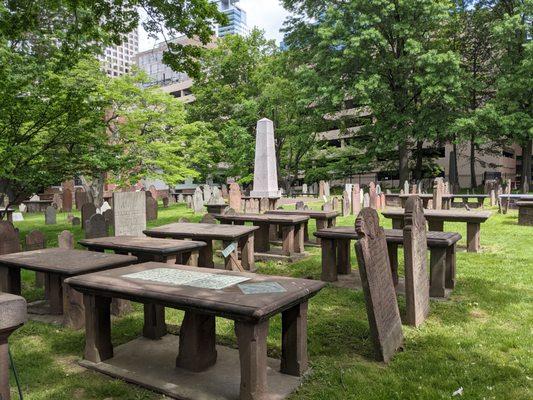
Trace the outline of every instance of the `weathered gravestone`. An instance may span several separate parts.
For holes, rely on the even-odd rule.
[[[325,192],[325,196],[329,197],[330,195],[331,197],[330,184],[329,182],[325,182],[325,186],[324,188]]]
[[[364,208],[357,217],[355,226],[359,239],[355,245],[362,285],[364,294],[372,341],[376,352],[376,358],[381,361],[389,362],[396,351],[403,347],[403,340],[402,325],[394,286],[391,271],[385,235],[383,228],[379,226],[379,218],[377,212],[370,208]]]
[[[162,199],[162,203],[164,208],[168,208],[169,204],[170,201],[168,195],[167,197],[163,197]]]
[[[215,224],[217,223],[217,221],[213,215],[209,214],[205,214],[200,221],[200,223]]]
[[[0,221],[0,255],[15,253],[20,251],[19,231],[14,228],[13,223],[6,221]],[[8,273],[7,269],[0,267],[0,292],[5,292],[9,289],[4,286],[8,279]]]
[[[350,207],[351,209],[350,202],[350,196],[348,192],[346,191],[344,191],[342,201],[342,215],[345,216],[351,215],[350,214]]]
[[[58,247],[62,249],[74,249],[74,236],[70,231],[66,230],[63,230],[58,236]]]
[[[203,190],[203,196],[204,204],[206,204],[210,202],[212,195],[212,191],[210,186],[208,185],[204,185]]]
[[[213,188],[211,197],[209,201],[209,204],[214,205],[214,204],[219,205],[225,204],[222,194],[219,188],[215,186]]]
[[[303,210],[305,205],[303,201],[298,201],[297,203],[296,201],[295,209],[298,210]]]
[[[196,187],[192,200],[192,206],[194,213],[200,213],[204,212],[204,202],[203,195],[202,191],[200,187]]]
[[[230,184],[229,189],[229,207],[235,209],[233,210],[239,211],[242,209],[241,204],[241,191],[239,185],[235,182],[234,182]]]
[[[66,212],[71,212],[72,210],[73,199],[71,198],[73,197],[72,192],[70,189],[64,189],[63,191],[62,198],[63,196],[62,201],[63,211]]]
[[[85,239],[91,239],[109,236],[108,227],[105,220],[104,216],[101,214],[93,214],[87,222],[85,230]]]
[[[79,217],[73,217],[72,220],[72,224],[73,226],[77,226],[81,224],[81,221]]]
[[[321,197],[325,196],[325,181],[321,180],[320,182],[319,180],[319,189],[318,196]]]
[[[380,209],[382,209],[382,210],[386,208],[386,197],[384,193],[383,192],[379,195],[380,203]]]
[[[228,198],[229,194],[227,185],[226,184],[222,184],[221,187],[221,194],[223,198]]]
[[[406,323],[416,327],[423,323],[429,312],[429,281],[427,263],[427,246],[426,221],[424,214],[422,200],[417,196],[412,196],[407,200],[405,208],[403,233],[404,241],[405,288],[406,296]]]
[[[304,194],[304,195],[308,193],[308,187],[306,183],[303,183],[302,188],[302,194]]]
[[[180,203],[184,203],[185,201],[184,195],[180,193],[179,195],[178,193],[178,197],[177,202]]]
[[[53,206],[49,206],[46,208],[45,215],[45,224],[48,225],[55,225],[56,223],[56,217],[57,211]]]
[[[378,201],[376,189],[374,182],[370,182],[369,185],[369,206],[372,208],[377,210],[378,208]]]
[[[334,211],[338,211],[340,209],[339,205],[339,201],[337,197],[333,197],[332,202],[331,200],[332,208]]]
[[[152,221],[157,220],[158,216],[158,205],[157,200],[152,197],[146,197],[145,201],[146,203],[146,220],[148,221]]]
[[[323,204],[322,209],[324,211],[332,211],[333,209],[332,204],[329,202],[327,202]]]
[[[88,197],[86,193],[82,188],[78,188],[75,192],[75,205],[77,210],[81,210],[84,204],[88,203]]]
[[[437,210],[441,210],[442,208],[442,198],[444,194],[444,182],[442,178],[435,178],[434,182],[433,191],[433,205],[432,209]]]
[[[364,193],[363,200],[363,208],[370,207],[370,197],[368,193]]]
[[[27,211],[27,206],[24,204],[20,204],[19,207],[19,211],[22,213],[26,213]]]
[[[108,209],[102,213],[102,217],[103,216],[107,226],[108,231],[111,227],[115,226],[114,225],[113,218],[113,211],[112,209]]]
[[[357,183],[353,185],[351,194],[352,198],[351,207],[352,205],[352,214],[354,215],[358,215],[359,211],[360,211],[361,207],[360,188],[358,183],[357,185]]]
[[[85,229],[86,223],[92,215],[96,214],[96,208],[94,204],[92,203],[85,203],[81,208],[81,225],[82,229]]]
[[[53,196],[52,201],[52,205],[56,210],[61,211],[63,207],[63,202],[62,197],[59,193],[55,193]]]
[[[151,195],[151,197],[157,201],[158,197],[158,192],[155,186],[154,185],[150,185],[148,189],[148,190]]]
[[[115,236],[144,236],[143,232],[146,228],[146,198],[144,192],[115,192],[113,195],[113,216],[114,232]]]
[[[413,194],[418,194],[418,185],[416,184],[412,184],[410,188],[410,192],[408,193]]]
[[[406,181],[404,181],[403,193],[405,194],[409,194],[409,190],[410,188],[409,183],[406,179]]]

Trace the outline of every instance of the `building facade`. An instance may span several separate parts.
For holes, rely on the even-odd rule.
[[[245,11],[237,5],[238,0],[220,0],[216,2],[220,11],[226,15],[229,21],[228,25],[217,27],[217,37],[223,37],[227,35],[239,35],[244,36],[248,34],[247,15]]]
[[[132,65],[135,65],[135,57],[139,50],[139,38],[137,28],[135,30],[127,34],[123,35],[123,41],[120,45],[110,46],[105,49],[103,53],[98,57],[102,65],[102,67],[108,76],[115,77],[130,73]]]

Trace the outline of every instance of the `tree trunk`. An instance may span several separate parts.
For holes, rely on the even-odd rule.
[[[423,142],[419,140],[418,142],[417,140],[416,157],[416,164],[415,169],[413,173],[414,178],[419,182],[422,178],[423,155],[422,153],[423,147]]]
[[[532,164],[531,162],[532,158],[533,139],[529,139],[522,148],[522,166],[521,181],[521,185],[520,185],[522,193],[527,193],[530,191],[531,187],[532,178],[531,174]]]
[[[406,143],[399,145],[399,180],[400,188],[403,188],[404,182],[407,181],[409,182],[409,163],[408,165],[409,157],[409,151]]]
[[[81,180],[88,197],[88,201],[93,203],[98,209],[102,206],[103,202],[104,186],[106,178],[106,172],[98,172],[94,177],[90,177],[82,176]]]
[[[471,189],[476,189],[477,187],[476,171],[475,164],[476,161],[475,156],[475,138],[474,134],[471,135],[470,146],[470,172],[471,180],[470,178],[471,184]]]

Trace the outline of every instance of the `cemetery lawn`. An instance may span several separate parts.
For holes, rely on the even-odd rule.
[[[388,366],[374,361],[363,295],[360,291],[327,287],[310,301],[308,335],[311,371],[301,389],[292,395],[291,399],[481,399],[531,399],[533,395],[533,227],[517,226],[517,211],[510,211],[508,215],[500,215],[493,209],[493,216],[481,226],[482,253],[465,253],[465,239],[461,239],[457,261],[457,286],[449,301],[431,301],[431,315],[419,329],[404,326],[405,351],[397,354]],[[84,332],[36,322],[29,322],[11,336],[11,348],[21,380],[24,398],[28,400],[107,399],[162,399],[162,396],[81,368],[76,362],[82,357],[84,346]],[[308,248],[312,256],[295,264],[261,263],[257,272],[319,279],[321,267],[320,249]],[[57,234],[66,229],[73,231],[78,241],[82,236],[81,228],[68,225],[65,213],[59,213],[57,225],[44,226],[44,215],[25,214],[26,221],[17,223],[22,238],[34,228],[46,233],[48,247],[57,246]],[[134,313],[113,321],[113,342],[115,346],[137,337],[142,329],[142,307],[136,304]],[[166,209],[159,208],[159,219],[148,226],[155,226],[175,222],[182,216],[197,222],[200,218],[182,205],[174,205]],[[268,355],[279,359],[281,350],[281,322],[279,316],[271,320],[268,347]],[[217,342],[236,348],[232,322],[217,318]],[[33,288],[33,273],[25,271],[23,275],[23,295],[30,300],[39,299],[44,293]],[[179,326],[183,313],[167,309],[167,324]],[[466,238],[466,224],[446,223],[445,230],[460,232]],[[354,216],[337,219],[337,226],[354,225]],[[382,226],[391,228],[391,220],[381,218]],[[399,306],[404,310],[403,297]],[[352,266],[356,264],[352,253]],[[18,398],[13,389],[13,398]]]

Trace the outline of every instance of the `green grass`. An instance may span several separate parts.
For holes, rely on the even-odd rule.
[[[299,391],[292,395],[292,399],[450,399],[454,391],[463,386],[463,399],[531,399],[533,374],[533,315],[532,310],[533,228],[518,226],[516,210],[501,216],[495,212],[481,228],[482,253],[474,254],[464,252],[465,240],[461,241],[457,261],[457,286],[449,302],[431,302],[431,313],[426,323],[419,328],[404,327],[405,351],[397,354],[389,365],[373,361],[369,331],[362,292],[328,287],[310,301],[308,334],[309,352],[312,371]],[[75,363],[83,354],[84,332],[35,322],[29,322],[11,336],[11,347],[18,368],[26,399],[162,399],[160,395],[85,370]],[[320,275],[320,250],[310,247],[311,257],[291,265],[271,262],[260,264],[259,273],[286,275],[318,279]],[[26,221],[16,224],[23,237],[33,229],[40,229],[47,235],[49,247],[57,245],[57,234],[66,229],[73,231],[77,239],[82,237],[81,229],[66,224],[66,214],[58,214],[58,225],[45,227],[42,215],[26,215]],[[142,328],[142,309],[136,304],[134,313],[113,322],[113,344],[118,345],[139,336]],[[196,222],[200,218],[180,204],[160,210],[159,219],[152,226],[174,222],[183,215]],[[279,317],[271,321],[268,343],[268,355],[279,358],[281,350],[281,324]],[[217,342],[236,347],[232,322],[217,318]],[[23,293],[29,299],[39,298],[43,293],[33,288],[33,274],[26,271],[23,275]],[[180,325],[182,312],[167,310],[167,323]],[[446,230],[458,231],[466,238],[466,224],[446,224]],[[338,218],[338,225],[354,225],[354,217]],[[385,227],[391,227],[390,220],[381,218]],[[400,299],[402,311],[405,303]]]

